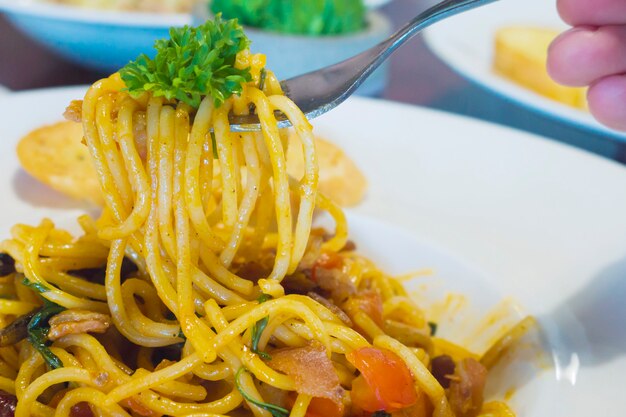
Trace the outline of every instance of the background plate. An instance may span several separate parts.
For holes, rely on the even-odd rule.
[[[493,72],[492,65],[494,38],[496,31],[503,26],[512,25],[523,25],[567,29],[565,25],[560,19],[556,10],[556,2],[547,0],[505,0],[447,19],[425,30],[424,37],[427,44],[435,54],[461,75],[508,99],[548,117],[560,120],[568,124],[584,128],[596,133],[604,133],[623,141],[626,140],[626,134],[615,132],[598,123],[589,113],[569,107],[539,95],[504,78]]]

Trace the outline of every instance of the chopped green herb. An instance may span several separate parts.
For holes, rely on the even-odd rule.
[[[251,347],[252,352],[257,354],[264,360],[271,360],[271,356],[267,353],[262,351],[259,351],[258,346],[261,337],[269,321],[269,317],[265,317],[254,324],[252,328]],[[269,300],[273,297],[267,294],[262,294],[258,300],[259,304]]]
[[[268,294],[263,294],[265,293],[261,294],[257,300],[259,304],[263,303],[272,299],[272,296]]]
[[[44,307],[34,315],[28,324],[27,329],[27,339],[32,345],[42,356],[47,365],[52,369],[56,369],[63,366],[61,361],[49,348],[49,343],[47,336],[50,329],[48,322],[51,317],[67,309],[57,304],[44,299]]]
[[[289,411],[281,407],[275,405],[262,402],[253,398],[245,391],[241,385],[240,381],[240,377],[242,373],[247,371],[244,367],[240,367],[235,376],[235,383],[238,390],[244,398],[247,401],[270,412],[273,417],[289,417]]]
[[[366,9],[362,0],[308,0],[304,1],[282,0],[212,0],[210,7],[213,13],[221,13],[227,18],[237,18],[242,24],[283,33],[305,34],[314,36],[344,34],[359,31],[365,27],[365,19]]]
[[[50,291],[50,289],[44,285],[30,280],[26,277],[25,276],[22,280],[22,284],[38,293],[44,293]]]
[[[217,149],[216,137],[213,131],[210,132],[212,150],[214,159],[219,159],[219,157]]]
[[[435,336],[438,327],[437,323],[428,321],[428,326],[430,327],[431,335],[431,336]]]
[[[267,75],[267,72],[265,68],[263,68],[260,73],[260,77],[259,84],[258,86],[259,90],[263,91],[265,87],[265,83]]]
[[[120,75],[130,93],[136,97],[147,91],[154,96],[183,102],[197,109],[202,99],[207,96],[212,97],[217,108],[230,96],[242,93],[242,84],[251,80],[249,68],[235,69],[236,55],[249,46],[249,42],[237,20],[223,20],[219,13],[213,21],[209,21],[197,27],[170,28],[170,38],[155,41],[156,57],[153,59],[143,54],[120,70]]]

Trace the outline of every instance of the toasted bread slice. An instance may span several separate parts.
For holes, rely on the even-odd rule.
[[[81,124],[70,121],[65,121],[41,127],[31,132],[21,139],[17,146],[17,156],[24,170],[34,177],[52,188],[69,196],[98,205],[103,205],[103,199],[97,176],[87,146],[82,143],[83,136]]]
[[[357,205],[364,198],[367,188],[367,179],[353,161],[337,145],[320,138],[315,138],[319,169],[319,191],[337,204],[344,207]],[[289,138],[289,143],[287,155],[287,169],[289,174],[295,178],[300,179],[304,173],[304,167],[302,147],[298,140],[297,136],[292,134]]]
[[[587,109],[586,88],[578,88],[562,86],[553,81],[547,71],[546,65],[549,45],[560,33],[553,29],[516,26],[502,28],[495,34],[494,68],[497,73],[519,84],[544,96],[568,105],[582,109]]]

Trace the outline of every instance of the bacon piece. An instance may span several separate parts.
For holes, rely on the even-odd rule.
[[[83,100],[72,100],[66,109],[63,115],[66,120],[71,121],[78,123],[82,123],[82,110]]]
[[[354,326],[349,316],[339,307],[330,300],[322,296],[317,293],[311,291],[307,293],[308,296],[317,302],[321,304],[327,308],[333,313],[345,324],[349,327]]]
[[[349,275],[340,268],[327,269],[316,263],[317,266],[311,270],[310,274],[311,278],[319,287],[323,291],[329,294],[331,299],[338,304],[343,303],[347,298],[356,293],[357,290]]]
[[[327,357],[325,347],[316,341],[314,341],[303,347],[281,349],[271,352],[272,358],[268,363],[269,366],[276,370],[294,378],[297,392],[315,397],[328,399],[338,404],[343,404],[342,400],[344,395],[344,391],[340,384],[339,378],[332,364],[331,360]]]
[[[401,342],[405,345],[413,347],[419,347],[424,348],[427,352],[431,352],[433,346],[429,331],[412,326],[396,320],[386,319],[384,322],[384,327],[385,333]]]
[[[478,415],[482,407],[484,387],[486,382],[487,373],[487,369],[477,361],[471,358],[466,358],[457,363],[454,375],[451,378],[448,395],[450,404],[457,417],[474,417]]]
[[[49,320],[50,328],[48,335],[48,339],[53,341],[70,334],[93,333],[104,333],[109,327],[111,323],[111,319],[108,315],[84,310],[74,309],[70,309],[56,315]]]
[[[367,314],[379,327],[383,328],[384,325],[383,320],[383,312],[382,297],[377,291],[371,290],[364,290],[350,297],[346,304],[347,312],[354,312],[355,308]]]
[[[342,256],[334,252],[322,252],[317,259],[313,268],[312,275],[315,281],[315,268],[332,269],[339,269],[343,266],[343,261]]]

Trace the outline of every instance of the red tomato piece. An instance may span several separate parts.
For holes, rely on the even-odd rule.
[[[314,397],[311,401],[307,410],[305,417],[342,417],[344,412],[344,408],[342,403],[337,403],[331,400],[324,398]]]
[[[347,360],[361,372],[361,376],[354,379],[351,395],[352,401],[355,406],[369,412],[381,410],[392,412],[408,407],[416,403],[417,399],[417,394],[411,373],[404,361],[394,353],[388,350],[371,347],[364,347],[351,352],[346,355]]]

